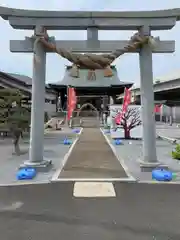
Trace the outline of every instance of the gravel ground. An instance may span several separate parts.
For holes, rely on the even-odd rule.
[[[45,134],[44,143],[44,158],[51,160],[53,164],[52,169],[47,172],[38,173],[36,177],[32,180],[27,182],[46,182],[50,180],[55,172],[60,166],[60,164],[65,155],[68,151],[70,146],[67,146],[62,144],[65,137],[68,136],[74,141],[77,135],[73,134],[72,135],[72,130],[66,130],[66,129],[61,132],[59,131],[53,131]],[[6,140],[1,140],[0,143],[0,155],[1,153],[0,162],[1,166],[0,171],[0,184],[7,184],[18,183],[23,183],[26,181],[18,181],[16,180],[16,176],[17,170],[19,167],[24,161],[29,159],[28,152],[29,145],[29,141],[27,139],[22,141],[21,146],[22,153],[23,152],[27,152],[21,156],[17,156],[12,154],[13,150],[13,146],[11,142],[11,138]]]
[[[148,180],[152,180],[151,175],[151,173],[143,172],[141,172],[140,167],[139,160],[142,159],[142,141],[140,140],[123,140],[123,145],[118,146],[114,145],[113,140],[109,138],[111,142],[114,146],[116,150],[118,157],[123,159],[133,177],[134,177],[138,180],[144,181]],[[172,159],[171,156],[171,152],[174,147],[174,145],[173,145],[167,141],[157,139],[156,144],[158,161],[165,164],[169,166],[170,169],[178,175],[175,181],[180,181],[180,165],[178,161]]]
[[[110,134],[107,134],[111,142],[114,146],[116,150],[118,157],[123,159],[125,162],[132,176],[134,177],[138,180],[146,181],[148,180],[152,180],[151,175],[151,173],[145,172],[141,172],[140,167],[139,160],[143,159],[142,158],[142,141],[140,140],[123,140],[123,144],[122,146],[118,146],[114,145],[113,141],[110,136]],[[176,173],[177,177],[176,177],[175,181],[179,182],[180,180],[180,165],[179,161],[172,159],[171,154],[172,150],[176,147],[171,142],[159,139],[157,139],[156,142],[157,151],[157,155],[158,161],[164,164],[168,165],[169,169]],[[174,124],[171,126],[167,124],[161,123],[156,123],[156,129],[157,135],[163,136],[169,138],[180,139],[180,129],[178,128],[176,124]]]

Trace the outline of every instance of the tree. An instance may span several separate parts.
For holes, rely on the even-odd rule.
[[[47,112],[44,112],[44,122],[47,123],[49,119],[49,116]]]
[[[9,131],[13,139],[14,149],[16,154],[19,155],[21,154],[19,144],[20,137],[21,137],[24,130],[29,129],[30,121],[30,110],[29,108],[22,105],[23,96],[21,92],[19,90],[15,89],[0,89],[0,128],[1,130],[6,129]]]
[[[127,111],[122,118],[121,124],[124,130],[124,138],[126,139],[130,139],[131,137],[130,133],[131,129],[132,129],[140,125],[141,125],[142,121],[141,122],[140,112],[138,108],[134,108],[128,107],[128,110]]]

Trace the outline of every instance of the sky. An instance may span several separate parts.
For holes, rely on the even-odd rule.
[[[116,0],[90,0],[86,1],[82,0],[25,0],[1,0],[0,6],[24,9],[49,10],[73,11],[122,11],[155,10],[173,8],[180,8],[180,0],[145,0],[147,1],[139,0],[128,0],[124,1]],[[32,77],[32,54],[18,53],[11,53],[9,50],[9,40],[21,40],[25,38],[25,36],[30,36],[34,33],[32,31],[18,30],[14,30],[8,23],[8,22],[0,18],[0,28],[1,36],[0,41],[1,45],[0,64],[0,70],[5,72],[23,74]],[[176,51],[172,54],[153,54],[153,71],[154,77],[160,77],[175,71],[180,70],[180,27],[180,23],[177,23],[173,29],[168,31],[158,31],[151,33],[155,36],[160,36],[161,40],[176,40]],[[137,86],[139,83],[140,75],[138,54],[125,54],[114,62],[118,70],[118,73],[120,80],[134,82]],[[65,66],[69,64],[67,60],[54,53],[47,55],[46,82],[53,82],[60,81],[63,77]],[[86,31],[50,31],[47,33],[51,36],[55,36],[59,40],[86,40]],[[111,31],[110,35],[108,31],[99,31],[99,40],[128,40],[134,32],[132,31]]]

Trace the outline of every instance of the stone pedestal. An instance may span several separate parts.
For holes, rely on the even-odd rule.
[[[52,166],[52,161],[50,160],[43,159],[45,160],[37,162],[32,162],[28,160],[26,161],[21,165],[20,165],[19,169],[29,167],[35,168],[37,172],[45,172],[49,171],[52,168],[53,164]]]
[[[147,162],[142,161],[138,162],[140,163],[141,172],[152,172],[152,170],[156,169],[154,168],[159,168],[168,169],[168,166],[159,162]]]

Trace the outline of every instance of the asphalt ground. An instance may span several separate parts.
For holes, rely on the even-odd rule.
[[[180,185],[164,184],[149,184],[129,183],[115,182],[114,186],[116,193],[116,198],[76,198],[72,195],[74,184],[73,182],[57,182],[59,183],[6,187],[0,187],[0,237],[4,240],[44,240],[57,239],[70,240],[74,239],[85,240],[90,240],[94,239],[103,240],[169,240],[180,240]],[[21,202],[22,206],[15,210],[5,210],[4,204],[13,204],[13,202]]]

